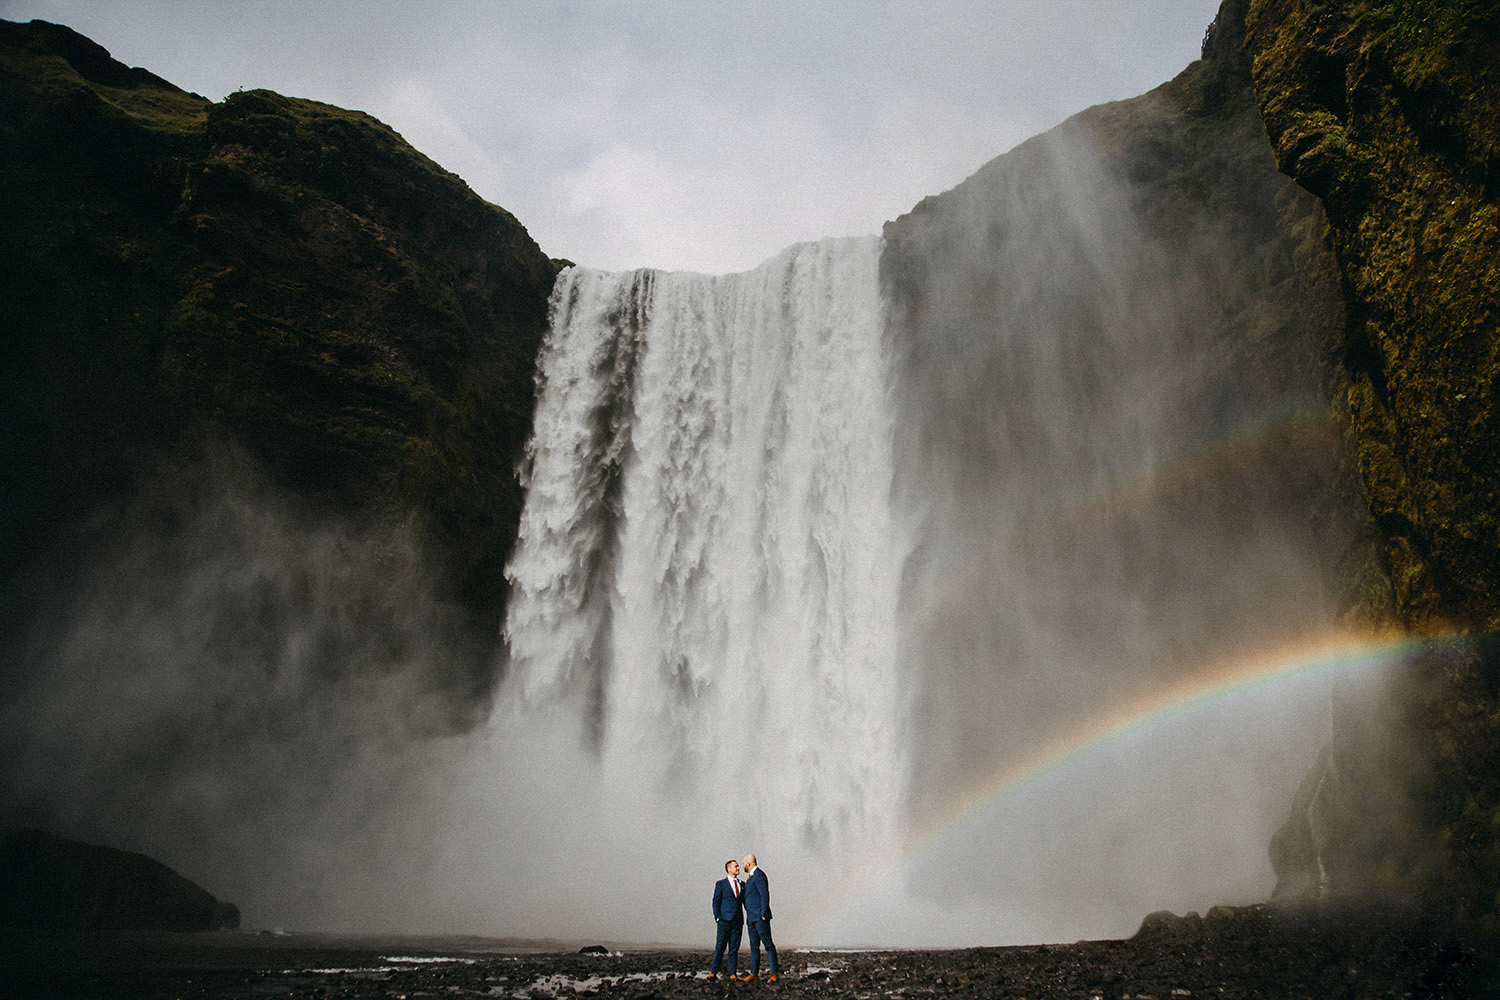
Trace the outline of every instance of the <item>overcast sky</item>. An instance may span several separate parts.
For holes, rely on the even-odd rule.
[[[216,101],[238,89],[266,88],[369,112],[396,128],[412,144],[520,218],[547,254],[609,269],[643,266],[722,272],[747,269],[795,241],[874,232],[925,196],[950,188],[991,158],[1089,105],[1139,94],[1172,77],[1194,59],[1220,0],[827,0],[801,3],[652,0],[342,0],[0,0],[0,18],[62,22],[96,40],[117,57]]]

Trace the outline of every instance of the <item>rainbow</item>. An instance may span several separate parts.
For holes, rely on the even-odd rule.
[[[1324,636],[1230,660],[1211,668],[1176,680],[1134,700],[1118,705],[1054,736],[1022,758],[1010,762],[971,787],[935,816],[914,829],[902,845],[875,868],[881,877],[862,879],[858,887],[836,895],[811,924],[818,932],[810,937],[819,940],[840,916],[856,906],[897,871],[934,846],[943,835],[1000,800],[1034,784],[1113,743],[1187,713],[1208,702],[1315,675],[1332,678],[1370,671],[1408,656],[1425,642],[1407,635],[1373,635],[1369,633],[1346,633]]]
[[[1245,421],[1166,460],[1147,462],[1106,479],[1075,495],[1040,499],[1030,511],[976,546],[970,555],[944,572],[936,607],[954,595],[969,593],[1011,555],[1017,538],[1045,538],[1082,530],[1134,508],[1145,508],[1203,487],[1204,483],[1246,475],[1250,470],[1332,455],[1340,445],[1340,428],[1329,407],[1288,406]]]
[[[1068,527],[1078,518],[1097,515],[1112,506],[1148,501],[1152,498],[1194,488],[1197,483],[1217,476],[1240,474],[1260,466],[1332,452],[1340,444],[1340,430],[1332,412],[1326,405],[1317,407],[1290,405],[1247,419],[1160,461],[1151,461],[1107,479],[1079,495],[1060,502],[1041,505],[1041,515],[1034,519],[1052,528]]]

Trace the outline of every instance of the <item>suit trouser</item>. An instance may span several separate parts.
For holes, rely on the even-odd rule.
[[[723,953],[727,950],[727,973],[732,976],[736,973],[738,955],[743,927],[743,921],[727,921],[719,918],[716,922],[717,928],[716,944],[711,963],[711,973],[717,973]]]
[[[769,919],[748,920],[749,937],[751,950],[750,961],[750,973],[757,976],[759,971],[760,943],[764,943],[768,961],[768,974],[778,975],[778,965],[777,956],[771,933],[771,923]]]

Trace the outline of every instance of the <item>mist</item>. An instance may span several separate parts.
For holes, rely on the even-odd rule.
[[[278,487],[240,450],[220,444],[158,467],[120,508],[100,512],[56,574],[33,582],[36,615],[14,658],[3,706],[3,800],[6,826],[41,826],[63,835],[148,853],[242,906],[250,926],[395,927],[406,924],[399,901],[427,876],[428,862],[416,846],[438,826],[454,734],[477,707],[458,704],[445,681],[468,654],[461,631],[447,627],[418,531],[393,519],[345,517],[307,507]]]
[[[1141,151],[1108,152],[1098,125],[1081,119],[1026,145],[888,227],[877,254],[862,240],[799,245],[743,276],[567,271],[556,291],[507,627],[513,659],[496,716],[494,790],[480,801],[538,803],[491,824],[507,861],[486,877],[472,912],[543,934],[610,933],[610,914],[628,909],[637,934],[690,941],[704,888],[726,858],[754,850],[774,879],[783,940],[812,944],[954,945],[1128,935],[1147,911],[1263,901],[1275,882],[1266,848],[1329,732],[1330,679],[1314,676],[1211,703],[1098,749],[932,835],[944,815],[1045,746],[1185,682],[1210,687],[1226,664],[1276,666],[1346,632],[1340,565],[1366,528],[1345,468],[1317,350],[1325,333],[1312,311],[1261,300],[1246,280],[1295,281],[1293,231],[1319,214],[1261,159],[1238,212],[1163,221],[1140,192]],[[597,884],[600,864],[629,871],[617,901]],[[1132,110],[1150,126],[1171,110],[1144,98]]]
[[[1061,722],[1164,685],[1184,673],[1327,631],[1339,612],[1337,564],[1362,526],[1355,492],[1339,472],[1339,438],[1313,349],[1323,332],[1297,318],[1254,315],[1257,304],[1233,301],[1246,258],[1266,252],[1267,234],[1215,223],[1194,225],[1188,237],[1154,233],[1132,207],[1133,190],[1097,150],[1091,129],[1076,120],[995,161],[960,187],[890,226],[884,268],[899,384],[898,503],[920,522],[921,543],[907,568],[904,613],[906,655],[922,665],[925,709],[936,732],[919,785],[983,774]],[[1279,321],[1260,342],[1245,334]]]
[[[24,645],[25,681],[4,698],[6,818],[153,854],[240,906],[249,926],[693,943],[706,940],[706,899],[725,859],[755,852],[771,877],[783,944],[999,944],[1128,934],[1146,912],[1266,899],[1273,884],[1266,847],[1329,733],[1329,679],[1318,675],[1222,698],[1107,740],[1022,783],[1038,747],[1083,745],[1121,705],[1152,713],[1184,683],[1209,691],[1226,664],[1275,666],[1346,631],[1345,561],[1367,529],[1344,459],[1320,356],[1330,264],[1298,260],[1298,234],[1320,225],[1319,209],[1260,157],[1209,162],[1233,198],[1193,208],[1165,97],[1075,120],[1020,147],[872,236],[796,245],[742,275],[565,270],[554,289],[518,547],[504,571],[512,589],[491,692],[455,689],[456,663],[477,655],[446,605],[419,528],[398,518],[303,507],[232,449],[195,456],[149,477],[138,498],[98,527],[77,572],[55,586]],[[1110,113],[1152,139],[1122,147]]]
[[[1276,314],[1270,289],[1296,271],[1289,232],[1321,210],[1274,174],[1244,176],[1247,204],[1190,219],[1165,217],[1149,186],[1170,169],[1171,147],[1124,145],[1104,114],[1080,117],[1029,142],[887,228],[882,269],[897,376],[896,503],[916,525],[919,542],[904,571],[901,658],[920,672],[912,777],[912,816],[929,816],[1089,720],[1235,662],[1274,661],[1278,649],[1340,633],[1347,601],[1344,564],[1366,528],[1356,488],[1349,479],[1317,350],[1327,332],[1312,315]],[[995,908],[985,932],[1022,940],[1129,935],[1146,911],[1265,900],[1274,881],[1264,851],[1303,773],[1329,734],[1327,684],[1274,690],[1095,751],[1072,771],[1028,788],[907,870],[908,890],[936,914],[950,904]],[[1118,111],[1147,136],[1171,109],[1163,95],[1147,95]],[[979,943],[982,934],[947,923],[946,940]]]

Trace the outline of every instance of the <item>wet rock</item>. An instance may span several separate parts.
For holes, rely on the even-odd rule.
[[[1144,919],[1133,940],[1146,941],[1169,941],[1193,938],[1201,935],[1203,931],[1203,919],[1195,912],[1190,912],[1180,917],[1170,911],[1162,910],[1148,914]]]

